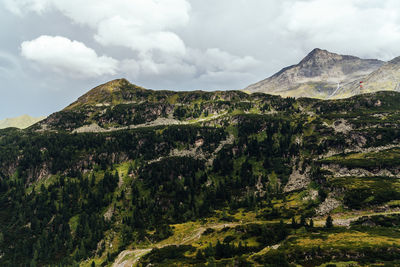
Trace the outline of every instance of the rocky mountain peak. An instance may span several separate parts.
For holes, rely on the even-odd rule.
[[[123,78],[119,79],[117,79],[107,82],[92,89],[87,93],[97,93],[102,91],[105,92],[113,92],[121,90],[121,89],[124,85],[129,84],[129,83],[130,82]]]
[[[245,90],[249,92],[260,92],[284,96],[301,97],[330,98],[337,93],[340,88],[344,85],[360,79],[373,72],[382,66],[384,62],[374,59],[362,59],[354,56],[337,54],[319,48],[315,48],[304,58],[297,64],[285,68],[268,78],[252,85],[248,86]]]
[[[65,108],[67,110],[72,109],[79,106],[86,105],[97,105],[110,104],[113,102],[121,100],[121,98],[129,92],[136,90],[143,90],[143,88],[132,84],[124,78],[120,79],[116,79],[103,84],[96,87],[92,89],[85,94],[80,97],[72,104]]]
[[[342,59],[342,56],[338,55],[339,54],[329,52],[329,51],[317,48],[314,48],[300,63],[300,64],[303,63],[310,61],[317,60],[336,59]]]
[[[324,67],[327,64],[331,64],[338,63],[341,61],[356,60],[360,60],[358,57],[345,55],[341,55],[317,48],[315,48],[298,64],[302,67],[306,67],[309,65]]]

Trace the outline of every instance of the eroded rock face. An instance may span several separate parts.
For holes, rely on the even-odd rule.
[[[335,177],[362,177],[379,176],[396,177],[399,175],[400,171],[398,168],[388,169],[380,169],[378,168],[374,170],[368,170],[360,168],[349,168],[341,166],[336,164],[332,164],[326,165],[325,164],[322,166],[324,170],[327,170],[335,174]]]
[[[303,174],[299,172],[301,171],[300,170],[293,168],[292,174],[290,175],[288,183],[286,184],[284,188],[284,192],[290,192],[306,188],[310,183],[311,181],[308,175],[310,168],[308,167]]]
[[[346,120],[342,119],[341,120],[335,121],[333,125],[335,132],[343,133],[347,133],[352,130],[352,126],[349,123],[348,124]]]
[[[322,202],[316,210],[316,214],[321,216],[324,215],[328,214],[333,210],[340,206],[341,204],[341,202],[331,196],[328,196],[323,203]]]
[[[311,201],[317,200],[317,199],[319,195],[317,190],[310,189],[308,192],[307,196],[306,196],[302,199],[305,201],[313,200]]]
[[[110,206],[106,212],[105,211],[104,217],[105,221],[110,221],[114,213],[114,206]]]

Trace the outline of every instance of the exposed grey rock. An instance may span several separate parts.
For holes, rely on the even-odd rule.
[[[306,97],[329,98],[333,96],[339,97],[345,93],[342,89],[345,85],[354,82],[358,85],[360,79],[380,68],[385,62],[374,59],[361,59],[357,57],[337,54],[326,51],[317,48],[310,52],[299,64],[287,67],[283,69],[274,75],[264,80],[249,86],[245,90],[251,92],[262,92],[272,94],[276,94],[284,96],[301,97]]]
[[[104,216],[105,221],[110,221],[114,213],[114,207],[112,204],[105,213]]]
[[[362,177],[379,176],[394,177],[398,177],[400,172],[399,168],[388,169],[384,169],[368,170],[360,168],[354,168],[350,169],[336,164],[323,164],[322,167],[325,170],[327,170],[333,173],[335,177]]]
[[[315,200],[317,199],[319,195],[318,196],[318,191],[316,190],[310,189],[308,192],[307,197],[306,195],[303,199],[304,201]]]
[[[341,204],[341,202],[331,196],[328,196],[323,203],[322,202],[316,210],[316,214],[319,215],[324,215],[328,214],[333,210],[340,206]]]
[[[340,90],[339,94],[351,92],[358,90],[358,93],[366,93],[380,91],[384,90],[395,91],[399,91],[400,87],[400,57],[397,57],[392,60],[384,64],[379,68],[367,75],[362,79],[363,83],[362,89],[360,88],[358,80],[346,85]],[[379,100],[373,104],[376,106],[380,106],[381,104]]]
[[[296,170],[294,167],[289,179],[289,180],[287,184],[286,184],[284,188],[284,192],[289,192],[302,189],[307,187],[310,183],[311,181],[308,175],[310,169],[308,166],[303,174],[300,173],[300,170]]]

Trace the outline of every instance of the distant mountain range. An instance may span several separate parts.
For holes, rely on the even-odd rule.
[[[12,127],[23,129],[28,127],[36,123],[45,118],[46,117],[32,117],[28,115],[23,115],[18,117],[12,118],[8,118],[1,120],[0,121],[0,129],[2,129]]]
[[[399,84],[400,80],[400,57],[387,62],[382,61],[375,59],[363,59],[353,56],[345,55],[341,55],[317,48],[312,51],[298,64],[287,67],[270,77],[266,79],[251,85],[244,89],[247,92],[260,92],[284,96],[299,97],[308,97],[326,99],[344,98],[364,93],[369,93],[379,91],[398,91],[400,88]]]

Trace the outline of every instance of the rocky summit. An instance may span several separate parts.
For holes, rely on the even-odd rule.
[[[299,64],[287,67],[270,77],[247,87],[244,91],[251,92],[260,92],[284,96],[299,97],[310,97],[323,99],[348,97],[360,93],[359,87],[359,82],[364,80],[370,74],[376,71],[386,63],[375,59],[363,59],[353,56],[345,55],[341,55],[317,48],[311,51]],[[375,87],[367,92],[389,89],[387,87],[383,88]]]

